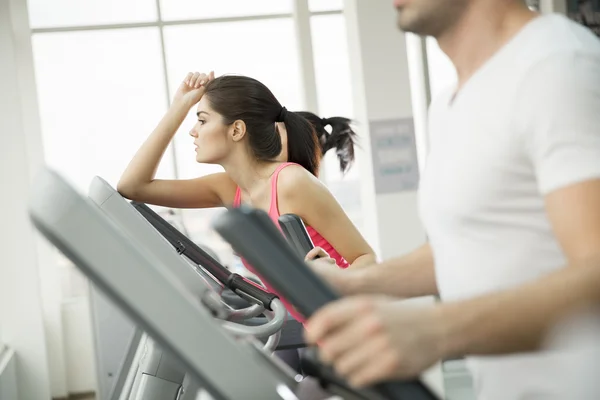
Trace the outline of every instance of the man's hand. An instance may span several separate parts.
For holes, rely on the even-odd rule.
[[[342,299],[323,308],[310,319],[306,326],[306,338],[309,343],[318,343],[323,361],[332,364],[338,374],[344,377],[354,386],[364,386],[383,381],[415,377],[443,357],[443,338],[442,319],[437,307],[418,307],[403,305],[399,301],[383,297],[361,296]]]
[[[335,260],[329,261],[333,259],[318,259],[310,261],[306,261],[306,263],[319,277],[325,281],[338,292],[345,294],[348,290],[352,280],[356,277],[355,271],[340,268],[335,264]]]

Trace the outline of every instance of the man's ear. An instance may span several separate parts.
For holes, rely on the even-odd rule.
[[[246,125],[244,121],[240,120],[237,120],[232,124],[231,129],[231,134],[230,132],[233,142],[237,142],[241,140],[245,137],[246,131]]]

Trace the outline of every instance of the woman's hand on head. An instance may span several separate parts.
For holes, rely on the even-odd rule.
[[[208,74],[196,72],[192,73],[193,72],[188,73],[183,81],[180,85],[174,97],[174,103],[181,103],[190,108],[199,102],[205,92],[206,85],[214,79],[214,72],[212,71]]]
[[[305,261],[313,261],[318,259],[320,261],[335,265],[336,263],[335,259],[331,258],[329,254],[323,249],[320,247],[316,247],[309,251],[305,257]]]

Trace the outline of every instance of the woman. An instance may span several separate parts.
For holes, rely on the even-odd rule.
[[[341,268],[372,264],[375,260],[374,252],[353,225],[329,191],[316,177],[322,155],[319,139],[313,126],[301,115],[286,110],[264,84],[250,78],[241,76],[224,76],[215,79],[212,72],[208,75],[198,73],[188,74],[176,93],[172,106],[136,154],[123,174],[118,185],[119,192],[132,200],[174,208],[204,208],[246,204],[267,211],[275,222],[280,214],[293,213],[302,218],[316,247],[306,257],[328,256]],[[221,164],[225,172],[188,180],[158,180],[153,177],[168,145],[189,111],[197,103],[198,122],[190,132],[196,147],[196,160],[201,163]],[[300,321],[305,320],[282,298],[287,310]],[[254,273],[253,268],[244,262],[248,269]],[[275,292],[267,283],[268,290]]]

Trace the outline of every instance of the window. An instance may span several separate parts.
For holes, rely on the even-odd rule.
[[[354,117],[349,60],[345,21],[343,15],[339,14],[332,15],[319,15],[311,17],[311,25],[313,52],[314,56],[319,111],[322,117],[342,116],[350,118]],[[356,226],[360,229],[362,216],[359,176],[359,168],[356,163],[345,176],[339,170],[339,164],[336,153],[331,150],[325,157],[322,164],[327,185]],[[354,126],[358,134],[360,146],[360,126]]]
[[[99,175],[115,186],[120,175],[139,146],[154,128],[166,109],[166,96],[160,54],[158,29],[154,28],[60,33],[33,36],[34,56],[45,152],[48,164],[73,181],[80,190],[86,192],[92,176]],[[172,159],[167,152],[158,175],[172,178]]]
[[[97,25],[106,24],[118,24],[144,22],[157,21],[156,0],[129,0],[125,1],[119,0],[28,0],[30,27],[36,28]]]
[[[92,177],[99,175],[115,186],[122,172],[138,147],[153,129],[166,108],[166,96],[160,52],[158,28],[134,29],[41,34],[33,36],[34,59],[41,118],[41,123],[45,154],[47,163],[72,182],[82,192],[86,194]],[[63,294],[75,296],[82,295],[87,287],[81,277],[69,270],[63,270]],[[159,177],[173,178],[173,160],[169,151],[160,166]],[[65,259],[61,257],[61,265],[68,265]]]
[[[132,156],[160,119],[184,76],[190,71],[244,74],[260,80],[270,88],[283,105],[292,110],[305,110],[298,53],[297,35],[292,16],[293,0],[225,0],[221,1],[195,0],[133,0],[124,2],[113,0],[29,0],[29,5],[44,145],[48,164],[69,179],[81,192],[86,192],[93,176],[100,175],[114,186]],[[343,0],[310,0],[310,12],[325,12],[311,17],[320,109],[322,116],[353,116],[344,18],[338,11],[342,9]],[[160,165],[158,176],[164,178],[193,178],[220,171],[222,167],[197,163],[188,133],[195,122],[195,110],[191,110]],[[232,251],[209,226],[218,210],[183,210],[174,214],[158,208],[162,215],[175,222],[183,222],[190,238],[214,248],[227,265]],[[324,161],[329,187],[356,222],[360,213],[357,165],[344,177],[340,174],[336,156],[332,152]],[[66,267],[63,271],[63,292],[70,296],[85,295],[84,279]],[[108,25],[116,25],[110,29],[69,31],[70,27]],[[47,32],[45,28],[54,28],[62,32]],[[65,258],[61,258],[61,265],[69,265]],[[161,28],[165,39],[161,44]],[[139,28],[138,23],[151,25]]]
[[[291,14],[292,10],[292,0],[261,0],[257,1],[241,0],[161,0],[161,13],[164,20],[179,20],[202,19],[236,17],[259,16],[282,14]]]
[[[332,11],[343,10],[343,0],[308,0],[309,10],[312,12]]]
[[[353,118],[353,107],[348,49],[346,35],[345,21],[343,15],[323,15],[311,17],[311,26],[319,111],[322,117],[343,116]],[[336,156],[333,152],[326,155],[324,162],[325,174],[327,181],[339,180],[343,177],[339,170]],[[344,179],[358,179],[357,168],[352,168]]]

